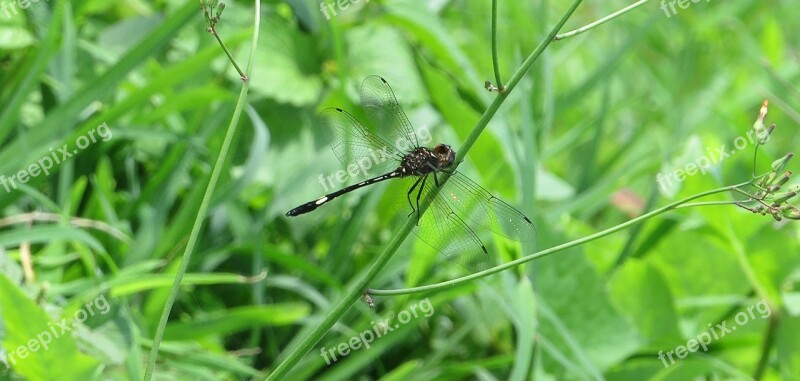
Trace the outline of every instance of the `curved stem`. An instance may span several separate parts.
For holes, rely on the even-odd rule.
[[[757,177],[756,176],[755,174],[757,170],[756,164],[757,166],[757,154],[759,146],[758,141],[754,149],[753,169],[753,178]]]
[[[582,27],[563,34],[561,34],[555,37],[555,40],[560,40],[568,38],[580,34],[596,27],[603,24],[632,10],[640,6],[649,1],[650,0],[641,0],[637,2],[628,6],[618,11]]]
[[[510,78],[503,91],[496,97],[487,110],[481,117],[463,144],[459,149],[456,156],[455,162],[460,163],[464,158],[467,152],[477,139],[501,105],[511,92],[518,84],[524,75],[553,41],[559,31],[574,12],[583,0],[575,0],[571,6],[564,15],[545,38],[525,60],[520,67]]]
[[[734,201],[713,201],[703,202],[689,203],[677,206],[673,209],[679,209],[696,207],[705,206],[709,206],[732,205],[736,205],[741,201],[732,200]]]
[[[204,220],[206,216],[210,202],[220,175],[243,109],[247,103],[246,98],[249,89],[250,79],[245,79],[243,84],[234,112],[212,172],[191,231],[188,242],[183,254],[171,289],[157,327],[144,376],[144,380],[148,381],[152,379],[156,361],[162,339],[171,309],[178,295],[183,277],[187,269]],[[248,74],[252,70],[259,33],[260,25],[260,1],[256,0],[254,12],[254,29],[247,69]]]
[[[696,199],[715,194],[730,191],[738,187],[749,184],[749,181],[744,183],[715,189],[700,193],[669,204],[621,224],[585,237],[556,246],[483,271],[459,278],[435,284],[410,288],[393,290],[383,290],[371,289],[367,291],[371,295],[400,295],[446,289],[467,282],[494,274],[551,254],[584,244],[627,228],[640,223],[648,219],[676,208],[676,207]]]
[[[417,219],[409,218],[364,275],[350,285],[347,292],[328,314],[314,329],[305,336],[281,364],[276,367],[273,373],[268,376],[266,380],[283,380],[287,374],[300,360],[324,335],[364,293],[368,285],[391,258],[415,225]],[[505,91],[500,93],[489,106],[477,123],[456,156],[455,163],[459,164],[512,90],[545,49],[551,42],[560,29],[572,15],[582,0],[574,0],[573,4],[547,36],[527,58],[510,79]],[[440,187],[435,187],[419,205],[419,213],[422,214],[430,205],[431,201]],[[445,173],[440,180],[440,184],[444,184],[450,175]]]
[[[497,0],[492,0],[491,34],[492,44],[492,51],[493,63],[496,85],[500,93],[504,92],[504,89],[500,73],[499,65],[499,61],[497,49]]]
[[[217,32],[215,27],[211,27],[211,33],[217,40],[220,45],[239,74],[241,79],[246,82],[248,78],[239,66],[234,58],[221,39]]]
[[[33,212],[10,216],[0,219],[0,227],[4,227],[9,225],[21,223],[29,223],[35,221],[57,222],[66,220],[71,225],[86,228],[90,228],[107,233],[121,241],[127,243],[131,243],[131,238],[118,229],[102,221],[76,217],[65,217],[60,214],[35,211]]]

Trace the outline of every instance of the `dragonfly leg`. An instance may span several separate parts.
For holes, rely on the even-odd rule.
[[[417,223],[418,226],[421,218],[421,214],[419,211],[419,201],[423,192],[425,183],[427,180],[428,176],[423,176],[422,179],[422,183],[418,191],[416,199]]]
[[[411,195],[422,180],[422,177],[419,177],[412,186],[409,190],[407,194],[407,199],[412,210],[412,212],[407,216],[410,217],[416,210],[414,207],[414,205],[411,200]]]

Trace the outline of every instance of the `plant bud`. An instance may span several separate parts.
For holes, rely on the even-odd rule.
[[[774,125],[770,126],[770,128],[767,128],[764,121],[766,116],[768,112],[768,101],[764,100],[760,109],[759,114],[756,121],[753,126],[754,131],[759,144],[765,144],[769,140],[772,130],[774,130]]]
[[[777,175],[774,171],[766,175],[760,179],[756,186],[759,188],[765,188],[765,187],[773,182]]]
[[[774,123],[767,128],[765,135],[759,138],[759,144],[766,144],[769,140],[771,136],[771,134],[777,126]]]
[[[772,163],[771,167],[774,172],[780,172],[784,169],[788,162],[793,156],[793,153],[787,153],[786,155]]]
[[[791,177],[792,173],[791,171],[787,171],[780,177],[776,183],[776,185],[781,186],[785,185]]]
[[[797,192],[783,192],[774,195],[772,200],[773,202],[772,207],[776,207],[784,203],[798,194]]]
[[[800,209],[792,205],[788,204],[782,207],[781,206],[780,212],[782,216],[791,219],[796,220],[800,220]]]

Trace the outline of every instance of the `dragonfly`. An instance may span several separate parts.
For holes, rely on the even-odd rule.
[[[392,183],[387,192],[401,218],[416,220],[413,230],[418,237],[448,259],[476,272],[490,266],[490,260],[487,248],[474,229],[479,226],[516,241],[532,241],[535,235],[535,227],[529,218],[515,208],[495,196],[455,169],[456,152],[447,144],[437,144],[431,148],[420,145],[419,138],[406,115],[401,108],[388,82],[380,76],[369,76],[361,84],[361,100],[368,120],[389,134],[379,134],[367,128],[354,116],[339,108],[324,109],[320,114],[321,125],[330,138],[330,145],[336,157],[349,169],[357,162],[361,168],[369,167],[366,175],[375,175],[364,180],[300,205],[287,212],[286,216],[293,217],[311,212],[346,194],[377,183],[388,181]],[[429,208],[423,213],[420,207],[420,201],[432,197]],[[450,175],[446,182],[442,177],[446,174]]]

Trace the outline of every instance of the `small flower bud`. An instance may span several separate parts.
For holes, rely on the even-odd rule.
[[[774,181],[777,175],[774,171],[773,171],[761,178],[757,184],[757,187],[762,188],[764,188],[770,184]]]
[[[771,136],[771,134],[777,126],[775,124],[771,124],[767,129],[764,135],[764,136],[759,137],[758,140],[759,144],[766,144],[769,140]]]
[[[793,156],[793,153],[787,153],[786,155],[772,163],[771,167],[774,172],[780,172],[784,169],[788,162]]]
[[[769,140],[772,130],[774,130],[774,124],[769,128],[766,127],[764,120],[768,112],[768,101],[764,100],[760,109],[759,114],[756,121],[753,126],[758,142],[758,144],[765,144]]]
[[[779,206],[784,203],[798,194],[797,192],[783,192],[774,195],[772,200],[773,202],[772,206],[775,207]]]
[[[776,185],[781,186],[785,185],[791,177],[792,173],[791,171],[787,171],[780,177],[776,183]]]
[[[782,216],[791,219],[796,220],[800,220],[800,209],[792,205],[788,204],[781,207],[780,212]]]

